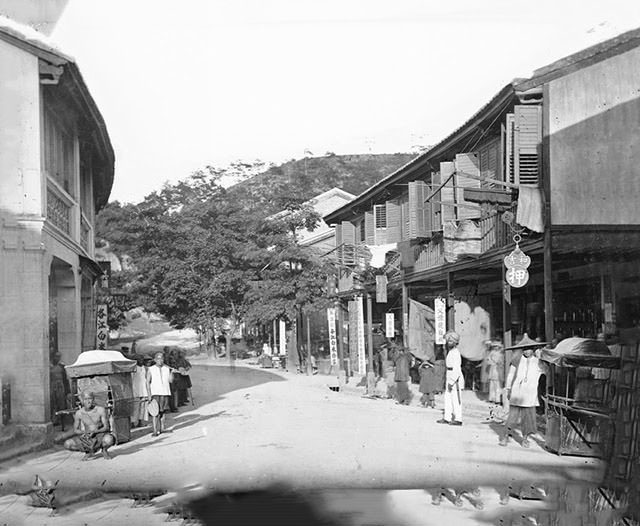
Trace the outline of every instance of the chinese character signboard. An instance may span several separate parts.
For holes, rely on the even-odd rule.
[[[328,308],[327,311],[328,328],[329,344],[330,358],[330,362],[332,366],[338,365],[338,347],[337,342],[336,319],[336,308]]]
[[[508,255],[504,259],[504,263],[507,269],[505,276],[507,283],[512,287],[519,288],[525,286],[529,279],[529,274],[527,270],[531,263],[531,258],[521,251],[518,244],[516,242],[516,248]]]
[[[385,336],[388,338],[394,338],[395,334],[395,320],[394,313],[385,313]]]
[[[435,344],[444,344],[445,340],[444,338],[446,331],[446,300],[443,298],[437,297],[434,302],[435,333]]]
[[[97,315],[96,313],[97,321],[96,345],[96,349],[101,350],[106,350],[108,345],[108,336],[109,332],[108,325],[108,309],[107,305],[102,304],[97,306]]]
[[[364,318],[363,299],[361,296],[356,299],[357,330],[357,342],[358,370],[361,375],[366,373],[365,337],[364,324]]]
[[[110,279],[111,275],[111,263],[108,261],[99,261],[98,263],[102,270],[102,274],[100,277],[100,288],[105,289],[109,288]]]
[[[376,275],[376,303],[387,303],[387,275]]]

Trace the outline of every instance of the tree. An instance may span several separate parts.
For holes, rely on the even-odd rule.
[[[150,194],[138,205],[111,204],[99,221],[99,233],[131,257],[133,267],[129,289],[148,310],[163,314],[176,328],[189,327],[207,331],[220,326],[223,319],[229,358],[231,338],[242,321],[264,321],[283,316],[294,319],[303,306],[311,303],[322,295],[323,266],[319,258],[297,246],[294,232],[301,226],[312,227],[318,218],[294,196],[280,193],[281,188],[250,185],[243,190],[223,188],[219,183],[227,172],[209,167],[174,185],[166,184],[161,191]],[[267,202],[272,206],[276,201],[285,212],[270,218],[264,215],[272,208],[264,206]]]

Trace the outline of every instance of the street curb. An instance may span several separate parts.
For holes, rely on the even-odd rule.
[[[16,446],[5,451],[0,452],[0,463],[4,463],[14,459],[34,452],[47,450],[52,448],[54,444],[62,444],[66,440],[75,434],[72,429],[65,432],[56,433],[55,435],[44,438],[43,439]]]

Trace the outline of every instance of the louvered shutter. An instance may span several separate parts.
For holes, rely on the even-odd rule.
[[[431,226],[433,232],[442,230],[441,206],[439,202],[441,198],[441,191],[431,198],[429,202],[431,209]],[[441,177],[440,172],[432,172],[431,177],[432,184],[428,191],[428,195],[424,197],[429,197],[439,186],[441,182]]]
[[[343,243],[342,228],[342,224],[337,224],[335,227],[335,245],[336,247],[340,247]]]
[[[428,187],[424,181],[414,181],[408,183],[409,193],[409,217],[410,221],[409,238],[413,239],[421,237],[427,237],[431,235],[431,204],[423,202],[428,195]]]
[[[401,224],[402,228],[401,233],[401,239],[405,240],[409,239],[410,235],[410,231],[411,223],[410,218],[409,203],[408,196],[406,196],[400,200],[401,216]]]
[[[448,221],[456,220],[455,207],[449,205],[455,203],[454,192],[454,178],[452,178],[442,189],[440,193],[440,200],[443,204],[441,206],[441,220],[443,225]],[[440,162],[440,181],[443,182],[455,171],[455,166],[453,162]]]
[[[374,232],[375,244],[378,245],[387,243],[387,212],[386,203],[384,204],[374,205]]]
[[[514,107],[514,171],[516,179],[516,184],[535,186],[539,185],[539,147],[542,139],[541,120],[541,106],[519,105]]]
[[[481,210],[478,204],[469,202],[464,199],[464,188],[480,188],[480,180],[463,175],[468,174],[476,177],[480,176],[479,162],[477,153],[462,153],[456,155],[456,159],[455,163],[456,173],[454,177],[456,189],[455,193],[456,199],[456,203],[464,206],[456,207],[456,215],[459,220],[468,219],[478,219],[481,215]]]
[[[348,265],[354,265],[356,262],[355,252],[356,238],[356,229],[354,224],[348,221],[342,221],[342,241],[343,239],[342,258],[343,264]]]
[[[371,245],[375,245],[374,224],[374,216],[373,211],[367,211],[364,218],[365,224],[365,240],[366,244]]]
[[[343,243],[346,244],[355,245],[356,241],[356,229],[354,224],[349,221],[342,221],[342,233]]]
[[[484,178],[498,179],[498,163],[499,149],[498,147],[499,143],[497,139],[489,143],[480,148],[478,153],[479,155],[480,176]],[[486,188],[494,188],[496,183],[487,182],[481,182],[481,187]]]
[[[514,153],[514,114],[507,114],[506,116],[504,133],[505,141],[504,149],[505,155],[504,161],[505,171],[505,181],[515,184]]]
[[[387,243],[396,243],[401,241],[401,207],[398,201],[386,201],[386,208],[387,230]]]

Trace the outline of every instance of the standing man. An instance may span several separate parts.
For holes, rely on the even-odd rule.
[[[71,438],[65,441],[64,446],[66,449],[85,452],[85,456],[81,460],[87,460],[100,449],[105,460],[111,458],[107,451],[115,442],[115,438],[110,432],[110,427],[106,409],[103,407],[95,405],[94,392],[88,391],[82,394],[82,407],[74,415],[74,428],[75,435]]]
[[[444,417],[436,422],[443,424],[448,424],[458,426],[462,426],[462,416],[461,393],[464,386],[464,379],[461,368],[462,359],[458,347],[460,337],[455,331],[450,331],[445,334],[445,346],[446,350],[445,365],[446,369],[445,378],[444,409]]]
[[[395,367],[395,373],[394,377],[396,385],[396,400],[398,404],[405,405],[409,405],[410,399],[410,393],[408,383],[411,380],[410,375],[410,369],[413,360],[410,352],[405,347],[399,347],[396,351],[394,359]]]
[[[151,397],[151,404],[157,404],[157,411],[149,411],[152,416],[153,432],[153,436],[158,436],[164,429],[164,421],[165,413],[170,409],[169,402],[171,395],[171,383],[173,379],[173,374],[170,368],[164,364],[164,356],[162,352],[157,352],[154,356],[154,364],[149,367],[147,371],[148,391]]]
[[[65,365],[61,362],[61,355],[58,351],[51,356],[50,365],[50,394],[52,419],[54,424],[60,423],[61,419],[56,413],[67,408],[69,403],[69,397],[70,389],[65,369]]]
[[[521,350],[522,354],[516,354],[512,360],[510,365],[506,383],[506,396],[509,401],[509,413],[505,425],[504,433],[498,442],[502,446],[506,446],[515,427],[520,420],[523,439],[521,445],[527,449],[530,445],[528,438],[537,432],[536,417],[536,408],[539,404],[538,397],[538,382],[541,374],[546,374],[546,366],[534,353],[534,349],[545,345],[545,343],[533,341],[525,334],[519,344],[511,348]]]

